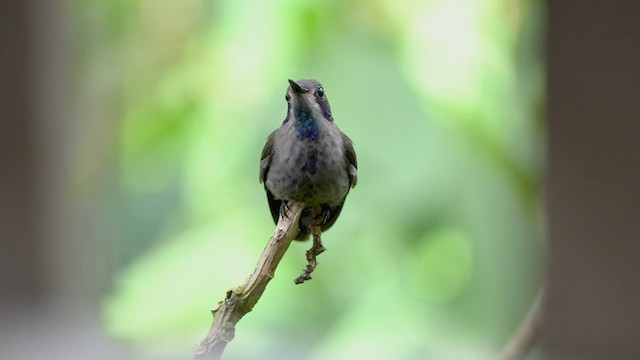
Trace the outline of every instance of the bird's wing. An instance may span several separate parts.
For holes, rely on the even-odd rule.
[[[349,137],[343,133],[341,133],[342,137],[345,157],[345,164],[346,164],[351,189],[357,185],[357,159],[353,144]],[[322,231],[328,230],[336,221],[342,209],[346,196],[338,206],[332,206],[324,205],[323,210],[329,210],[329,215],[322,227]],[[305,231],[304,230],[301,225],[301,233]],[[298,236],[304,236],[304,234],[299,234]]]
[[[266,180],[267,176],[271,163],[273,153],[274,137],[275,131],[271,134],[270,134],[264,147],[261,156],[260,162],[259,179],[260,183],[264,183],[265,190],[266,192],[271,214],[273,219],[276,224],[279,216],[279,210],[281,205],[281,201],[276,199],[266,186]]]
[[[260,183],[266,182],[267,173],[270,167],[272,158],[274,141],[274,137],[275,131],[268,136],[267,141],[262,151],[260,162],[259,179]]]
[[[355,151],[353,145],[353,143],[349,137],[343,133],[342,134],[343,143],[344,149],[345,157],[350,183],[350,185],[353,189],[357,183],[357,159]]]

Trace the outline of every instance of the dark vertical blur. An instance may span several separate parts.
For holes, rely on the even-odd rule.
[[[640,132],[640,24],[640,3],[633,1],[610,2],[594,0],[580,1],[548,1],[549,16],[548,77],[549,174],[547,195],[551,254],[549,301],[546,317],[548,325],[546,348],[550,359],[640,359],[640,280],[640,143],[638,139]]]
[[[62,1],[0,1],[0,145],[0,351],[0,359],[122,359],[102,334],[98,323],[97,293],[92,286],[98,253],[86,251],[93,238],[74,214],[75,205],[69,193],[68,177],[73,134],[70,100],[71,33],[68,20],[68,9]]]
[[[2,144],[0,154],[0,239],[2,246],[0,253],[0,290],[3,302],[20,303],[34,303],[42,294],[42,273],[34,256],[39,245],[35,230],[37,211],[34,189],[35,157],[34,151],[35,133],[33,105],[33,97],[29,94],[28,82],[30,50],[28,46],[31,33],[28,21],[27,2],[15,1],[0,2],[0,70],[2,77],[0,84],[0,144]]]

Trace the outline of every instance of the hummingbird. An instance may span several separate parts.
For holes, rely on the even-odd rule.
[[[314,224],[320,226],[321,231],[325,231],[333,225],[340,213],[350,189],[357,185],[357,160],[352,141],[335,124],[324,88],[318,81],[309,79],[294,81],[290,79],[285,97],[288,107],[286,117],[281,126],[269,135],[261,155],[259,174],[260,183],[264,184],[268,202],[273,219],[276,224],[290,201],[304,203],[304,208],[301,215],[296,240],[306,240]]]

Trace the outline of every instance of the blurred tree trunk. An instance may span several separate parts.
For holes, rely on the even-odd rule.
[[[68,18],[69,3],[65,1],[14,0],[0,2],[0,264],[0,359],[123,359],[100,333],[97,292],[94,279],[100,262],[99,253],[91,249],[95,240],[86,223],[78,220],[76,204],[70,193],[70,180],[75,131],[70,103],[71,66],[73,57],[71,24]]]
[[[549,167],[547,187],[547,196],[551,258],[547,314],[546,351],[550,359],[640,359],[640,182],[640,3],[636,1],[554,0],[547,2],[549,12],[548,55],[549,72],[548,83]]]
[[[0,239],[2,246],[0,253],[0,293],[3,294],[2,300],[10,303],[35,303],[42,294],[43,279],[41,269],[35,255],[39,240],[36,235],[37,218],[37,210],[35,184],[35,167],[36,155],[33,146],[35,142],[33,100],[29,87],[29,59],[32,55],[30,44],[31,29],[28,20],[28,2],[16,1],[0,1],[0,54],[0,70],[2,77],[0,84],[0,143],[2,147],[0,154]]]

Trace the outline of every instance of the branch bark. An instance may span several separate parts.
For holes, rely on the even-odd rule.
[[[197,344],[193,351],[193,360],[219,360],[227,344],[234,338],[236,323],[246,314],[251,311],[260,298],[270,280],[274,277],[275,270],[297,232],[299,219],[305,204],[289,202],[285,217],[281,216],[276,227],[267,244],[253,272],[242,285],[227,291],[225,299],[219,303],[217,308],[211,311],[214,317],[213,323],[206,337]]]

